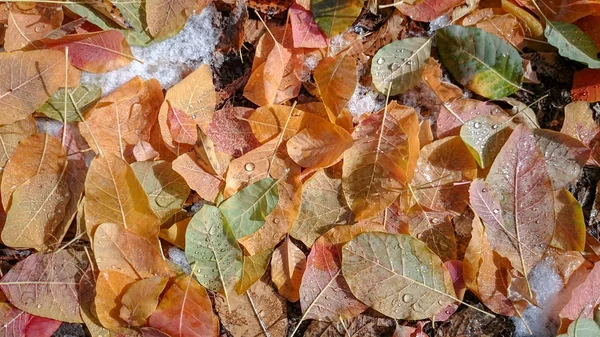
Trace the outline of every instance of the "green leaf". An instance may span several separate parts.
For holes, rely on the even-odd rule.
[[[364,1],[360,0],[311,0],[311,11],[316,22],[319,27],[328,37],[332,37],[343,32],[352,25],[359,15],[362,9]]]
[[[264,225],[266,216],[272,212],[277,205],[279,199],[278,188],[278,180],[271,178],[266,178],[246,187],[222,203],[219,208],[223,214],[236,238],[242,238],[255,232]]]
[[[476,93],[487,98],[495,99],[507,96],[517,91],[520,87],[523,76],[522,59],[517,50],[501,38],[477,28],[452,25],[436,31],[437,45],[443,64],[460,83]]]
[[[485,168],[492,164],[495,158],[510,135],[512,131],[511,127],[515,125],[508,121],[508,117],[504,116],[481,116],[465,122],[462,126],[460,132],[460,136],[463,141],[481,168]]]
[[[234,236],[217,207],[205,204],[194,216],[189,223],[186,233],[186,246],[185,253],[190,264],[197,263],[195,267],[195,275],[199,283],[206,288],[224,294],[227,298],[227,293],[242,276],[242,252]]]
[[[594,41],[579,28],[574,24],[562,22],[546,21],[546,26],[544,34],[550,44],[557,48],[560,55],[569,59],[583,63],[587,65],[591,68],[600,68],[600,61],[597,57],[597,50]]]
[[[99,27],[104,30],[119,30],[124,34],[129,44],[139,46],[146,46],[154,42],[160,41],[154,38],[147,32],[146,17],[146,11],[142,0],[112,0],[113,4],[118,7],[124,17],[131,25],[134,29],[123,29],[108,18],[85,5],[73,2],[65,5],[68,9],[85,18],[91,23]]]
[[[80,122],[81,120],[77,111],[83,116],[85,112],[91,108],[100,98],[102,94],[101,88],[93,85],[80,85],[74,89],[70,89],[73,100],[67,95],[66,98],[66,110],[67,122]],[[64,121],[65,109],[65,89],[59,89],[42,107],[37,110],[53,120]]]
[[[373,79],[373,83],[378,91],[386,95],[391,81],[390,95],[397,95],[406,92],[420,81],[422,69],[430,55],[432,38],[415,37],[399,40],[391,43],[378,50],[373,59],[371,67],[371,74]]]
[[[181,175],[173,170],[171,163],[164,161],[145,161],[143,162],[135,162],[130,165],[149,198],[150,206],[160,219],[161,223],[165,222],[174,215],[180,211],[190,192],[190,188],[187,183]]]
[[[369,232],[358,235],[344,246],[342,252],[342,272],[352,292],[359,300],[376,310],[390,317],[398,319],[418,320],[433,317],[443,308],[456,300],[453,284],[449,272],[444,266],[440,258],[433,253],[424,243],[408,235],[377,232]]]
[[[596,337],[600,336],[600,328],[593,319],[586,318],[579,318],[573,322],[569,325],[567,334],[562,334],[556,337]]]

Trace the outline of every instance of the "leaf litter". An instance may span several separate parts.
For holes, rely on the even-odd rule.
[[[600,169],[598,31],[590,25],[600,6],[592,2],[567,5],[540,1],[402,1],[398,3],[314,1],[90,1],[63,3],[9,1],[0,5],[0,169],[1,336],[51,336],[76,323],[89,336],[397,336],[597,336],[600,295],[596,288],[600,259],[597,227],[600,208],[595,172]]]

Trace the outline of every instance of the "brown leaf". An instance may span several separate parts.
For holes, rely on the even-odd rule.
[[[594,310],[600,302],[600,288],[597,286],[600,275],[600,263],[596,262],[593,268],[587,276],[584,282],[578,285],[573,291],[570,299],[562,309],[558,315],[562,318],[566,318],[573,320],[580,318],[592,318],[594,314]]]
[[[87,266],[87,259],[84,252],[66,249],[53,253],[36,253],[16,264],[1,280],[0,287],[14,306],[33,315],[40,316],[73,323],[81,323],[78,293],[79,283]]]
[[[24,49],[39,49],[39,43],[34,42],[41,39],[54,30],[61,26],[64,16],[64,12],[59,4],[39,3],[32,8],[25,10],[17,6],[6,7],[8,27],[6,31],[4,49],[9,52]]]
[[[120,317],[121,300],[127,287],[134,283],[136,279],[118,272],[109,270],[100,272],[96,282],[95,295],[93,306],[99,322],[105,329],[116,330],[127,324]]]
[[[151,129],[155,119],[157,111],[163,99],[162,91],[157,80],[153,79],[144,82],[140,77],[136,77],[100,100],[93,109],[86,114],[85,118],[87,126],[80,127],[82,134],[95,153],[105,155],[114,154],[124,159],[128,162],[134,162],[133,148],[140,140],[149,141]]]
[[[287,301],[277,293],[269,284],[262,280],[259,280],[247,291],[240,294],[228,294],[229,308],[223,295],[218,295],[215,300],[216,310],[224,327],[230,332],[233,337],[238,337],[259,336],[266,335],[274,337],[285,337],[287,332],[288,319],[287,318]]]
[[[465,99],[459,98],[442,107],[438,116],[437,123],[437,130],[436,134],[439,139],[450,136],[460,134],[460,127],[467,121],[480,116],[493,115],[491,116],[498,115],[506,116],[505,112],[498,106],[489,102],[484,102],[473,99]]]
[[[288,154],[299,166],[316,169],[328,167],[340,161],[345,151],[353,145],[353,138],[344,128],[328,122],[323,122],[314,125],[310,125],[288,140],[286,144]]]
[[[62,322],[46,318],[35,316],[16,308],[7,301],[7,300],[2,293],[2,301],[0,301],[0,323],[2,326],[2,335],[6,337],[15,337],[28,336],[26,332],[35,332],[37,337],[51,337],[60,326]]]
[[[455,260],[457,257],[457,244],[453,226],[451,219],[450,213],[446,211],[435,211],[419,205],[415,205],[407,212],[410,235],[422,241],[437,255],[444,261]]]
[[[217,337],[219,333],[219,321],[216,315],[213,314],[211,302],[206,290],[199,285],[191,276],[181,276],[172,281],[168,286],[160,301],[157,310],[149,317],[149,325],[162,331],[168,334],[172,337]]]
[[[252,132],[248,122],[245,119],[249,117],[253,110],[245,107],[226,107],[216,112],[210,125],[207,135],[214,141],[217,150],[238,157],[246,153],[260,145]]]
[[[354,144],[344,154],[342,185],[348,205],[354,212],[356,219],[365,219],[375,215],[390,205],[399,194],[402,187],[411,180],[419,154],[418,133],[419,129],[417,116],[414,109],[393,102],[383,111],[373,114],[362,120],[353,132]]]
[[[594,69],[586,68],[580,71],[576,71],[573,77],[573,86],[571,92],[572,97],[574,101],[585,101],[590,103],[600,101],[600,69]]]
[[[279,247],[275,249],[271,262],[271,277],[278,289],[279,293],[287,299],[292,302],[298,301],[300,297],[299,292],[303,274],[306,267],[306,258],[304,254],[299,248],[294,245],[288,237]]]
[[[75,87],[79,82],[80,72],[67,64],[64,52],[58,51],[38,50],[36,51],[5,53],[0,53],[0,125],[9,124],[26,118],[38,108],[42,106],[59,88],[65,85],[65,72],[68,72],[68,87]]]
[[[328,322],[313,321],[309,326],[304,335],[306,337],[373,337],[388,336],[392,334],[397,324],[394,320],[389,318],[375,317],[365,314],[363,314],[355,318],[347,319],[342,321]]]

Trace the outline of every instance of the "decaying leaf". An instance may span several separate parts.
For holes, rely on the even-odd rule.
[[[282,132],[284,132],[282,139],[286,139],[290,138],[308,126],[328,121],[311,113],[287,106],[279,105],[270,105],[260,107],[254,111],[248,120],[248,122],[256,138],[259,142],[264,143],[272,139]]]

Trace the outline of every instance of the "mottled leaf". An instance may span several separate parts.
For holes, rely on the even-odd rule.
[[[316,22],[320,29],[330,38],[343,32],[352,25],[359,15],[363,6],[363,1],[353,0],[336,1],[328,0],[311,0],[310,7]]]

